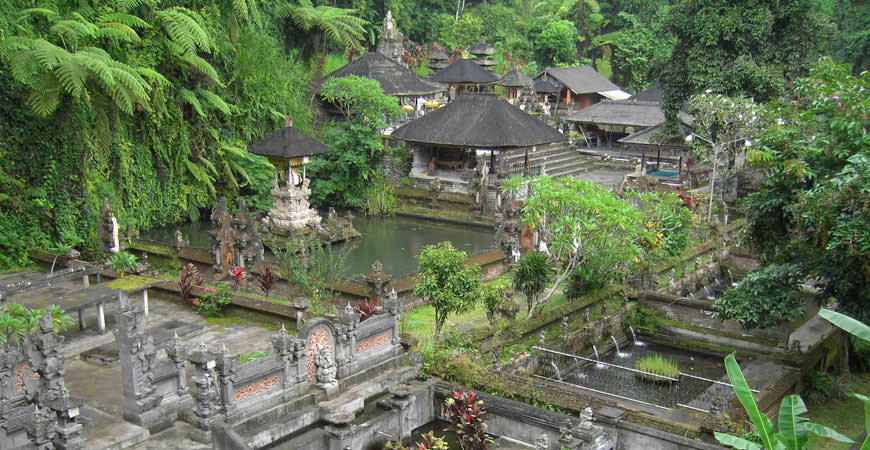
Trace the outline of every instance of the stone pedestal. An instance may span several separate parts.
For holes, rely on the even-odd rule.
[[[286,233],[292,230],[298,230],[308,227],[315,229],[320,225],[322,219],[315,209],[311,208],[308,199],[311,192],[309,188],[310,179],[305,179],[300,186],[287,185],[280,188],[275,179],[271,192],[274,199],[274,205],[272,209],[264,220],[266,227],[273,231],[282,231]]]

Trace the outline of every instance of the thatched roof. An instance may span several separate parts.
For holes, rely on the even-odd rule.
[[[392,137],[411,142],[433,145],[486,148],[499,148],[522,147],[545,144],[561,140],[563,136],[552,127],[511,105],[492,93],[461,93],[456,100],[439,109],[431,111],[421,118],[412,121],[394,131]]]
[[[636,94],[631,97],[630,100],[640,101],[647,102],[657,102],[662,103],[664,96],[664,89],[658,86],[651,86]]]
[[[534,90],[539,94],[555,94],[559,92],[559,87],[550,80],[546,80],[543,78],[538,78],[533,80],[534,84]]]
[[[378,52],[369,52],[358,59],[342,67],[325,77],[322,81],[332,78],[338,78],[353,75],[369,78],[378,81],[386,95],[397,96],[415,96],[428,95],[447,91],[446,87],[436,82],[426,80],[407,68]]]
[[[291,126],[287,126],[280,129],[269,136],[248,146],[248,151],[255,154],[277,159],[288,159],[306,156],[310,156],[327,153],[330,151],[329,147],[306,134]]]
[[[618,101],[609,101],[605,100],[589,107],[578,111],[566,117],[568,121],[601,125],[617,125],[639,127],[648,127],[656,125],[664,121],[665,117],[660,104],[656,102]]]
[[[558,68],[547,68],[535,77],[536,80],[548,76],[556,79],[573,92],[577,94],[597,93],[622,89],[617,86],[591,67],[585,66],[576,66],[578,67]]]
[[[496,49],[492,46],[486,43],[485,38],[480,44],[475,45],[468,49],[469,53],[477,56],[484,55],[488,56],[496,54]]]
[[[524,73],[516,66],[514,69],[504,74],[496,84],[500,86],[509,87],[524,87],[532,85],[533,83],[532,79]]]
[[[446,83],[488,84],[495,82],[499,79],[496,74],[483,68],[471,59],[458,59],[450,65],[431,76],[430,80]]]
[[[629,135],[617,141],[624,144],[648,146],[686,147],[690,147],[685,141],[685,136],[689,134],[691,128],[683,123],[679,123],[680,133],[676,136],[662,136],[661,131],[664,124],[661,123],[654,126],[650,127]]]
[[[428,59],[431,61],[446,61],[449,57],[446,53],[438,49],[434,49],[429,52]]]

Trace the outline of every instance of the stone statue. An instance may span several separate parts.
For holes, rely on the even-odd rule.
[[[584,432],[588,433],[592,431],[601,428],[593,424],[594,416],[593,410],[590,407],[586,407],[581,413],[580,417],[580,421],[576,426],[575,430]]]
[[[238,215],[234,218],[235,232],[235,237],[234,248],[237,260],[236,265],[244,267],[246,262],[259,262],[263,260],[264,252],[264,247],[259,233],[257,229],[257,222],[251,215],[244,201],[240,197],[238,200]]]
[[[560,436],[560,444],[567,444],[572,442],[574,438],[572,432],[573,424],[570,419],[565,419],[562,423],[559,428]]]
[[[336,383],[336,376],[337,368],[328,348],[326,347],[320,347],[315,355],[316,375],[318,383],[324,386],[332,385]]]
[[[108,198],[104,198],[104,201],[98,225],[99,247],[100,251],[116,253],[121,251],[121,244],[119,238],[119,227],[117,219],[115,216]]]
[[[229,274],[231,267],[235,260],[233,249],[233,243],[235,235],[232,225],[233,219],[231,214],[227,211],[226,202],[226,198],[222,196],[217,205],[214,212],[211,216],[211,221],[215,224],[216,228],[211,231],[215,264],[213,267],[215,272],[215,278],[219,279]]]
[[[176,252],[180,252],[181,249],[187,246],[187,242],[184,241],[182,232],[178,229],[175,229],[174,234],[174,246],[176,250]]]

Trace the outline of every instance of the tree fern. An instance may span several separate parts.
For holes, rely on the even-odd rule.
[[[32,17],[42,17],[51,20],[56,18],[60,15],[54,10],[49,8],[44,8],[38,7],[36,8],[31,8],[22,10],[19,14],[19,20],[24,20],[28,19]]]
[[[157,11],[155,15],[162,25],[172,40],[183,48],[186,53],[195,53],[199,50],[210,52],[213,48],[213,42],[208,34],[192,16],[193,13],[183,8],[176,7],[165,10]]]
[[[211,81],[219,86],[223,86],[218,74],[211,64],[201,57],[195,54],[187,53],[180,56],[183,61],[189,64],[203,74],[209,77]]]
[[[150,24],[144,20],[134,15],[121,12],[114,12],[100,15],[97,21],[100,25],[111,23],[119,23],[135,29],[146,29],[151,28]]]
[[[232,106],[227,103],[218,95],[208,90],[202,89],[198,89],[197,93],[202,100],[211,108],[215,109],[221,112],[225,115],[230,115],[232,111]]]
[[[190,105],[194,110],[200,117],[206,117],[206,114],[199,100],[194,92],[183,88],[179,90],[179,94],[180,98]]]

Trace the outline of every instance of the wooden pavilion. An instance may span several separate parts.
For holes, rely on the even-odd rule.
[[[458,59],[445,68],[430,77],[430,80],[446,84],[450,88],[451,98],[465,91],[480,91],[486,89],[486,87],[498,81],[498,76],[494,73],[480,66],[472,59]]]

